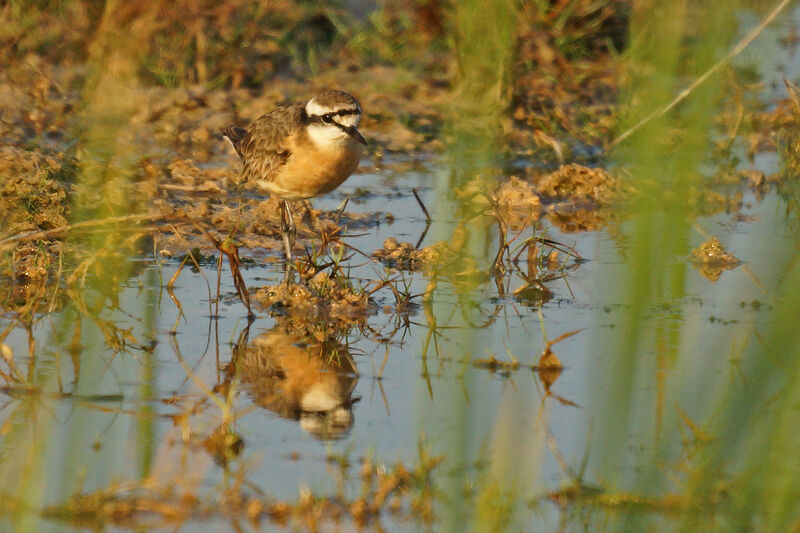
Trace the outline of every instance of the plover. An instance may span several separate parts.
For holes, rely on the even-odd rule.
[[[230,141],[243,162],[242,174],[245,182],[254,182],[272,195],[281,199],[281,228],[287,259],[291,260],[296,230],[287,201],[307,199],[333,191],[347,179],[357,167],[366,141],[357,128],[363,112],[356,98],[342,91],[328,90],[312,98],[308,102],[279,107],[255,120],[245,129],[231,124],[223,133]]]

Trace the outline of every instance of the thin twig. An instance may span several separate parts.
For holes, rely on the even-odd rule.
[[[337,210],[334,219],[334,223],[338,225],[343,214],[345,209],[349,202],[349,196],[347,196]]]
[[[234,244],[232,239],[227,239],[224,243],[215,238],[201,225],[194,223],[195,228],[202,232],[208,240],[209,239],[219,252],[227,256],[229,260],[229,264],[235,288],[240,299],[247,309],[249,318],[255,316],[251,308],[249,300],[249,293],[239,267],[241,263],[238,253],[238,247]],[[209,312],[211,312],[211,296],[209,287]]]
[[[427,222],[428,221],[429,223],[432,219],[427,209],[423,203],[417,192],[416,188],[411,188],[412,192],[414,196],[421,208],[426,217]]]

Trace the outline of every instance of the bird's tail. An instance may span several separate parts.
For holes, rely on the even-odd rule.
[[[245,136],[247,132],[244,128],[238,127],[234,125],[229,125],[221,134],[228,139],[238,154],[242,156],[240,149],[241,141]]]

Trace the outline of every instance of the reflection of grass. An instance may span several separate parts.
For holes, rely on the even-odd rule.
[[[410,470],[401,462],[389,465],[372,461],[370,457],[363,458],[355,470],[345,456],[329,456],[327,460],[335,465],[338,461],[339,492],[330,496],[314,494],[303,488],[297,501],[282,501],[249,492],[244,472],[234,472],[233,482],[220,489],[219,497],[207,499],[197,492],[190,479],[164,484],[152,479],[145,479],[137,483],[113,484],[102,490],[76,495],[59,505],[46,508],[43,513],[47,518],[78,526],[100,528],[112,525],[129,528],[182,526],[193,521],[212,518],[229,520],[235,525],[245,518],[253,524],[268,522],[274,525],[316,530],[353,524],[360,528],[372,526],[380,529],[382,516],[389,515],[396,520],[424,525],[433,523],[432,507],[435,496],[431,487],[432,475],[441,461],[441,457],[432,457],[421,445],[419,461]],[[343,487],[356,483],[360,490],[358,496],[349,496]]]
[[[433,274],[434,279],[459,278],[459,284],[435,283],[432,294],[424,299],[429,315],[429,327],[433,331],[441,325],[455,328],[454,333],[436,344],[437,353],[455,351],[463,369],[460,386],[468,391],[474,378],[469,361],[484,341],[474,325],[482,320],[479,308],[481,276],[458,276],[466,267],[480,274],[490,270],[492,260],[486,253],[489,236],[489,221],[482,213],[486,206],[480,200],[488,195],[500,152],[500,120],[509,102],[509,71],[513,55],[513,28],[516,20],[515,3],[503,0],[486,3],[474,1],[458,2],[453,13],[454,35],[452,43],[457,61],[457,75],[452,108],[448,115],[449,156],[452,162],[452,172],[440,180],[437,204],[447,208],[442,219],[454,221],[452,228],[437,228],[448,235],[445,239],[460,258],[456,261],[439,262],[441,271]],[[511,515],[491,512],[499,500],[506,502],[506,509],[514,508],[513,489],[518,479],[508,475],[507,464],[504,460],[491,461],[482,481],[475,486],[478,505],[473,513],[466,503],[472,496],[464,492],[472,482],[470,443],[475,437],[470,431],[472,407],[464,398],[461,387],[437,392],[440,402],[459,431],[448,433],[447,439],[440,439],[438,445],[446,452],[446,469],[458,473],[444,480],[446,506],[442,518],[442,527],[456,532],[472,522],[479,528],[508,525]],[[492,448],[503,449],[507,443],[506,433],[499,429]],[[447,301],[456,298],[458,311],[454,316]]]

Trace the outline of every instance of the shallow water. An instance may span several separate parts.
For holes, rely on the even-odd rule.
[[[336,368],[314,368],[315,346],[300,345],[263,310],[250,325],[246,344],[241,332],[248,327],[246,310],[237,298],[226,266],[223,273],[218,317],[210,313],[207,282],[199,272],[183,271],[173,291],[183,308],[182,318],[164,286],[178,268],[177,261],[143,258],[119,295],[119,309],[101,314],[118,329],[129,329],[133,344],[115,355],[95,323],[81,319],[80,347],[55,335],[75,328],[74,312],[64,310],[39,318],[33,331],[36,360],[27,360],[28,334],[18,327],[5,340],[15,351],[18,366],[35,365],[43,390],[68,394],[64,397],[8,395],[1,416],[3,425],[31,423],[30,416],[50,419],[45,504],[59,503],[78,485],[84,493],[151,472],[157,479],[191,479],[210,492],[227,481],[223,470],[199,444],[220,422],[220,412],[202,390],[223,383],[236,346],[272,345],[287,374],[310,372],[318,389],[307,402],[343,404],[334,420],[310,413],[301,414],[283,398],[275,399],[269,380],[239,383],[235,398],[236,430],[245,442],[238,464],[246,466],[247,480],[276,498],[293,500],[304,485],[317,494],[334,494],[337,481],[330,455],[414,464],[421,432],[432,454],[449,454],[448,444],[468,435],[467,450],[495,449],[494,434],[500,427],[511,447],[504,452],[532,499],[558,488],[568,479],[551,453],[544,451],[542,427],[548,426],[564,460],[575,468],[589,453],[589,480],[596,460],[591,451],[591,427],[599,370],[614,356],[602,339],[619,323],[621,295],[610,288],[623,286],[598,281],[624,275],[625,260],[620,243],[604,231],[563,234],[551,226],[548,237],[574,247],[586,260],[548,285],[554,297],[541,305],[498,294],[492,282],[481,289],[481,310],[496,318],[482,330],[478,346],[447,344],[449,352],[422,351],[429,328],[421,308],[385,343],[376,342],[354,330],[343,340],[339,357],[350,356],[355,370],[343,362]],[[776,273],[762,258],[795,242],[779,216],[781,202],[773,192],[760,201],[748,192],[742,213],[701,219],[696,224],[719,236],[744,263],[714,283],[688,268],[686,297],[647,312],[652,319],[668,323],[671,313],[686,332],[684,354],[702,350],[715,337],[735,337],[744,324],[753,320],[752,302],[765,300],[766,287],[774,286]],[[363,251],[379,248],[386,237],[415,242],[426,225],[409,188],[418,188],[435,221],[439,215],[430,185],[437,167],[387,178],[365,173],[352,178],[336,194],[316,202],[317,208],[332,209],[359,186],[375,192],[348,209],[394,213],[394,222],[364,229],[347,241]],[[464,362],[488,357],[489,352],[508,362],[510,353],[524,364],[535,364],[545,345],[542,329],[551,340],[566,332],[584,330],[552,347],[566,367],[546,396],[541,378],[525,367],[504,376]],[[685,394],[734,378],[729,354],[703,359],[710,367],[698,369]],[[655,351],[641,354],[642,374],[680,381],[691,367],[680,360],[659,368]],[[276,283],[284,276],[279,263],[258,263],[242,272],[249,288]],[[399,317],[382,309],[392,297],[384,290],[376,294],[376,312],[366,319],[371,329],[387,333]],[[656,411],[660,386],[654,377],[635,393],[638,406]],[[378,279],[380,266],[354,257],[351,277],[365,281]],[[405,273],[413,293],[424,293],[427,282],[423,273]],[[546,503],[535,511],[536,518],[557,523],[557,507]],[[646,437],[630,434],[630,446],[647,456]],[[185,425],[177,418],[193,401],[197,406]],[[216,531],[221,522],[192,524],[197,530]],[[203,272],[214,288],[216,267],[204,265]],[[453,404],[465,401],[470,417],[460,417]],[[764,157],[759,163],[763,171],[772,171],[776,160]],[[386,517],[392,529],[416,528]],[[187,447],[180,441],[185,430],[194,436]],[[45,522],[43,530],[58,530],[64,526]],[[525,451],[516,449],[513,443],[528,443]],[[691,415],[693,402],[681,406]],[[705,239],[697,232],[693,246]],[[545,459],[540,466],[535,458],[540,452]]]

